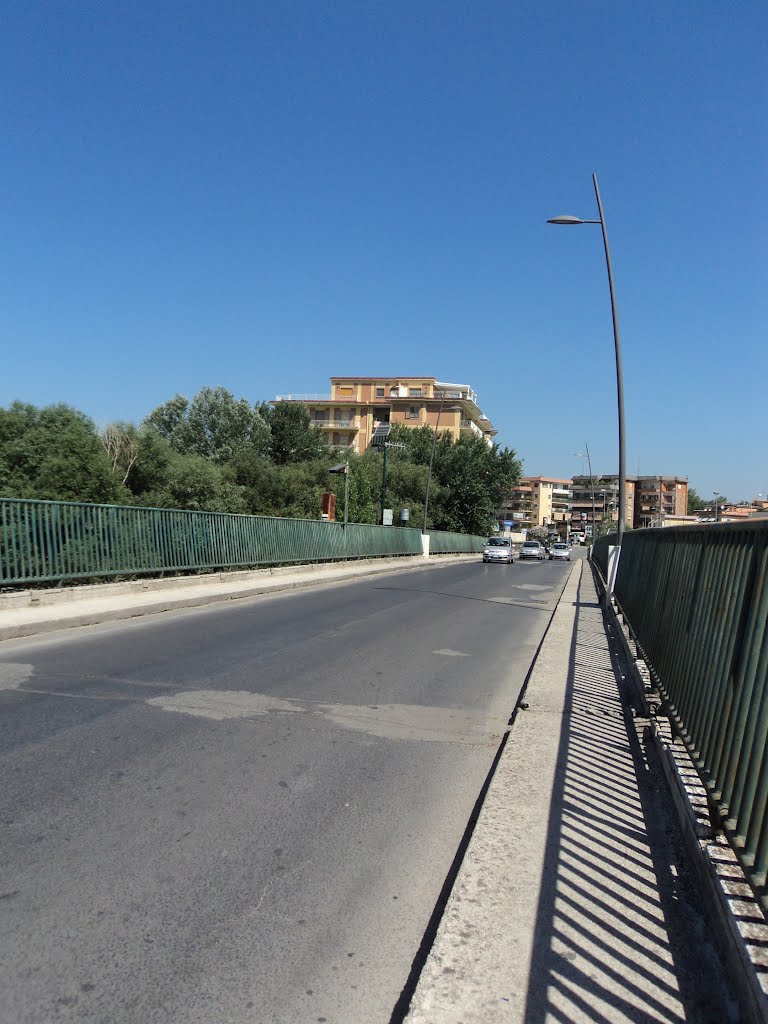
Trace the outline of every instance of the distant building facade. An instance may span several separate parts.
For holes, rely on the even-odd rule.
[[[564,537],[568,535],[569,530],[571,495],[570,480],[559,478],[537,477],[523,477],[509,495],[502,511],[503,521],[514,524],[513,529],[518,530],[530,529],[536,526],[550,527]]]
[[[637,529],[662,525],[666,517],[687,517],[688,493],[688,477],[656,475],[652,476],[626,477],[626,507],[625,526]],[[587,533],[591,533],[593,523],[598,525],[604,521],[616,520],[618,512],[619,481],[618,474],[598,477],[578,476],[573,478],[572,527],[575,531],[581,523]]]
[[[469,385],[446,383],[429,376],[355,377],[330,377],[331,390],[329,395],[310,395],[294,394],[278,395],[271,404],[283,401],[301,404],[308,409],[311,425],[322,430],[331,446],[341,450],[364,451],[369,445],[377,426],[396,423],[408,427],[428,427],[450,432],[455,439],[464,434],[480,438],[490,445],[497,432],[488,418],[479,407],[476,393]]]

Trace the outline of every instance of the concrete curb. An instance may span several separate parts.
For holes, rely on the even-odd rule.
[[[66,629],[124,620],[136,617],[295,590],[331,583],[350,582],[365,577],[416,569],[424,570],[459,561],[477,560],[477,553],[432,556],[428,561],[421,556],[357,560],[352,562],[281,567],[233,573],[220,573],[197,577],[129,581],[43,591],[22,591],[17,593],[0,595],[0,642]]]

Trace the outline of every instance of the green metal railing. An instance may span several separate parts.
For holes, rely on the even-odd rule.
[[[0,498],[0,584],[12,585],[171,572],[199,571],[241,567],[422,554],[421,535],[417,529],[339,523],[207,512]],[[476,551],[479,538],[452,534],[431,534],[434,551]]]
[[[768,519],[744,523],[635,531],[625,534],[614,594],[670,713],[699,770],[718,818],[764,907],[768,907],[768,615]],[[592,556],[604,572],[610,537],[597,542]]]
[[[445,553],[481,552],[487,542],[487,538],[483,537],[447,532],[438,532],[434,531],[429,534],[430,542],[430,553],[438,554]]]

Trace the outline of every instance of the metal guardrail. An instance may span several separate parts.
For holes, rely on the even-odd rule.
[[[0,584],[58,583],[72,580],[170,572],[203,571],[240,567],[422,554],[421,535],[418,529],[340,523],[196,511],[0,498]],[[433,533],[432,551],[477,551],[481,538],[448,533]]]
[[[429,533],[430,543],[430,553],[440,554],[445,553],[476,552],[481,552],[487,542],[487,538],[447,532],[435,532]]]
[[[739,524],[695,526],[635,531],[625,533],[614,594],[671,716],[693,758],[708,792],[712,807],[765,910],[768,905],[768,520]],[[592,556],[605,576],[610,536],[595,543]]]

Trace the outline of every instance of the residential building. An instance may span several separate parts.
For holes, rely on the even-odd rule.
[[[686,477],[658,476],[626,477],[626,512],[625,523],[627,527],[640,528],[661,525],[666,516],[683,517],[687,515],[688,485]],[[590,534],[593,521],[597,524],[617,518],[619,488],[617,474],[599,477],[577,476],[573,481],[572,520],[571,529],[576,529],[580,525]],[[593,491],[594,495],[594,518],[593,513]]]
[[[521,478],[517,486],[510,494],[502,511],[503,519],[508,522],[513,522],[518,530],[529,529],[536,526],[551,527],[563,536],[567,536],[571,499],[570,480],[540,476]]]
[[[476,393],[469,385],[440,382],[435,377],[372,377],[330,377],[331,391],[326,395],[285,394],[277,396],[271,404],[283,401],[298,403],[308,408],[311,424],[325,432],[329,444],[337,448],[362,452],[368,447],[376,427],[382,424],[399,424],[409,427],[428,427],[450,432],[456,438],[463,434],[479,437],[491,445],[497,432],[479,407]]]
[[[607,476],[591,477],[584,475],[574,477],[572,483],[572,499],[571,530],[585,533],[591,536],[593,525],[617,519],[619,488],[618,476]],[[635,483],[633,478],[628,478],[626,484],[626,509],[625,524],[631,528],[633,522],[634,510]]]
[[[661,475],[637,477],[635,488],[634,528],[642,528],[661,524],[666,516],[686,516],[688,511],[688,483],[686,477],[665,477]]]

